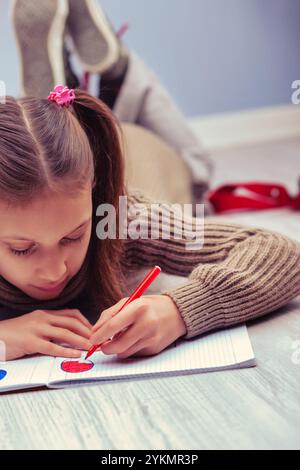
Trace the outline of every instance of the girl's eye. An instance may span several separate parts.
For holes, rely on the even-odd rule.
[[[14,255],[18,256],[22,256],[30,254],[33,250],[34,249],[30,248],[25,250],[19,251],[21,250],[15,250],[11,248],[10,247],[10,250]],[[83,235],[81,235],[81,236],[75,239],[65,239],[64,243],[66,244],[78,242],[81,242],[83,238]]]

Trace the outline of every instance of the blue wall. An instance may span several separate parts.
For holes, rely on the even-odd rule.
[[[291,83],[300,77],[300,0],[100,0],[116,29],[127,20],[130,24],[130,29],[124,37],[125,42],[139,53],[159,76],[187,115],[192,116],[250,108],[291,103]],[[9,94],[18,94],[17,57],[14,42],[8,19],[8,8],[9,0],[0,0],[0,80],[6,80]]]

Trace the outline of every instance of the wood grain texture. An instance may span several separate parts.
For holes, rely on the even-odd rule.
[[[62,390],[40,390],[8,393],[0,396],[0,449],[11,449],[190,449],[300,449],[300,366],[292,362],[293,342],[300,339],[300,297],[284,307],[260,319],[248,323],[248,329],[257,361],[255,368],[171,377],[118,381],[91,385]],[[236,149],[212,156],[218,165],[214,185],[229,181],[245,181],[253,179],[282,182],[288,185],[291,190],[295,190],[297,178],[300,174],[299,161],[300,141],[291,141],[255,147]],[[285,210],[278,210],[222,216],[222,220],[236,220],[246,224],[273,229],[300,240],[300,213]],[[162,277],[161,283],[154,286],[155,290],[181,282],[179,277]]]

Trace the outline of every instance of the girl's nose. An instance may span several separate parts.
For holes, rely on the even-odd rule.
[[[56,261],[52,259],[45,266],[45,264],[41,267],[39,271],[39,275],[40,283],[45,285],[49,285],[50,288],[53,283],[53,286],[60,284],[66,279],[67,275],[67,269],[66,265],[62,260]]]

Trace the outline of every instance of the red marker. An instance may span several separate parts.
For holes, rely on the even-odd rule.
[[[113,317],[119,313],[124,307],[134,300],[140,297],[150,285],[158,275],[161,271],[161,269],[159,266],[155,266],[148,274],[131,295],[120,308],[112,317]],[[93,345],[87,353],[85,360],[89,358],[101,345]]]

